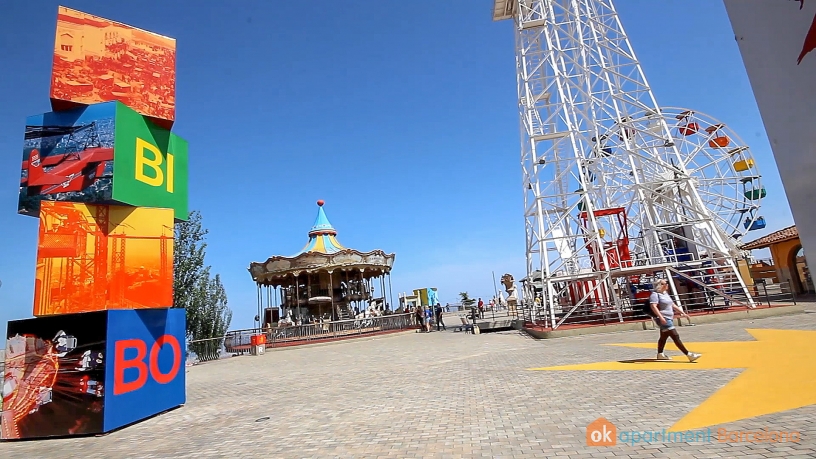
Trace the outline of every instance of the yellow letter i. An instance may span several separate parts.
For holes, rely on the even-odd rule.
[[[174,158],[172,154],[168,152],[167,157],[167,190],[170,194],[174,192]]]

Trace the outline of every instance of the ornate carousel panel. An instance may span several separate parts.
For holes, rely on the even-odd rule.
[[[136,206],[174,208],[177,221],[187,220],[187,163],[188,145],[186,141],[167,130],[159,127],[120,102],[107,102],[60,112],[51,112],[27,118],[21,172],[18,213],[37,217],[41,201],[65,201],[104,204],[122,204]]]
[[[169,129],[175,119],[175,76],[176,40],[68,8],[59,7],[57,19],[50,93],[53,110],[64,110],[80,104],[92,104],[103,101],[118,100]]]
[[[104,311],[98,313],[76,314],[12,321],[8,323],[5,346],[6,350],[3,384],[3,405],[1,429],[3,439],[16,439],[101,433],[103,429],[106,377],[106,334],[108,317]]]
[[[40,226],[33,312],[35,316],[115,309],[129,309],[171,307],[173,298],[173,248],[174,238],[172,209],[135,208],[120,206],[102,206],[62,202],[43,202],[40,214]]]

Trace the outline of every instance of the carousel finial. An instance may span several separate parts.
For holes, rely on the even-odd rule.
[[[323,201],[322,199],[317,201],[317,205],[322,207],[324,204],[324,199]]]

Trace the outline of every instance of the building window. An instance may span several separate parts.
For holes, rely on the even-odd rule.
[[[61,45],[61,49],[64,51],[69,51],[69,53],[72,49],[72,45]]]

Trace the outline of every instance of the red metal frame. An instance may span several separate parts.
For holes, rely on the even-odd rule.
[[[606,216],[616,216],[619,225],[618,232],[618,238],[614,241],[608,242],[604,242],[603,249],[606,253],[610,269],[633,266],[631,255],[629,248],[629,239],[627,222],[626,209],[622,207],[617,208],[599,209],[594,211],[593,214],[596,218]],[[585,237],[586,247],[593,259],[593,269],[601,271],[606,269],[602,258],[594,256],[601,251],[596,242],[591,244]],[[587,224],[588,214],[585,210],[578,215],[583,221],[584,230],[588,230]]]

